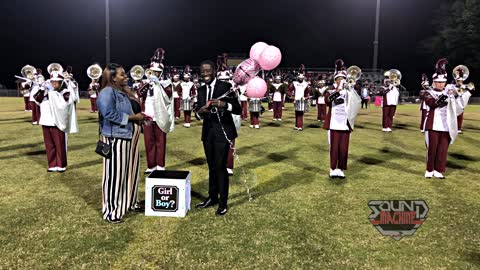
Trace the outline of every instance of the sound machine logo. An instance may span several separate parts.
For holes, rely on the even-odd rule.
[[[390,236],[396,240],[400,240],[405,236],[412,236],[425,221],[429,210],[427,203],[423,200],[372,200],[367,203],[372,212],[369,216],[369,220],[374,227],[383,235]]]

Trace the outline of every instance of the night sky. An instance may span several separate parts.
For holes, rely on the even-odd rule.
[[[248,54],[250,46],[257,41],[263,41],[281,48],[283,56],[281,67],[298,67],[302,63],[309,67],[333,68],[335,59],[342,58],[347,66],[357,65],[363,68],[371,68],[372,64],[376,0],[334,0],[328,1],[306,0],[277,1],[163,0],[110,0],[111,36],[111,61],[125,66],[127,70],[135,64],[147,64],[155,49],[160,46],[166,50],[164,65],[198,65],[200,61],[208,58],[215,60],[217,55],[224,52]],[[83,91],[89,81],[85,70],[90,64],[97,62],[104,66],[105,58],[105,0],[41,0],[17,0],[0,2],[1,47],[0,83],[14,88],[14,75],[20,75],[20,70],[26,63],[41,68],[46,74],[46,66],[53,61],[72,66],[74,75]],[[436,0],[382,0],[380,31],[379,67],[384,69],[395,68],[401,70],[404,77],[402,84],[416,92],[419,87],[421,75],[424,71],[430,77],[434,71],[434,64],[419,51],[419,41],[432,34],[431,18],[440,1]],[[453,67],[459,63],[449,63],[449,77]]]

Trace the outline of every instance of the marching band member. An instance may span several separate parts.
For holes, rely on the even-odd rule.
[[[273,121],[282,121],[282,110],[283,104],[284,98],[283,100],[284,95],[287,91],[288,85],[284,83],[282,83],[282,78],[280,74],[278,73],[275,77],[274,81],[271,85],[271,90],[273,93],[272,97],[273,105]]]
[[[246,93],[246,90],[247,84],[243,84],[245,85],[241,85],[237,86],[239,94],[239,99],[241,104],[242,110],[241,115],[241,119],[244,121],[246,121],[248,117],[248,98],[245,93]]]
[[[294,130],[303,131],[303,127],[304,113],[308,105],[305,101],[309,98],[310,91],[310,87],[308,86],[308,82],[304,80],[305,78],[305,68],[302,63],[299,73],[297,77],[297,81],[293,81],[288,90],[290,94],[293,98],[295,103],[295,125]]]
[[[250,126],[248,127],[258,129],[260,128],[260,121],[261,103],[261,99],[259,98],[249,98],[249,102],[250,120]]]
[[[73,105],[72,116],[75,120],[74,124],[77,124],[76,119],[76,104],[80,102],[79,86],[75,79],[74,80],[72,72],[72,68],[71,66],[67,66],[66,70],[64,70],[62,74],[63,74],[64,80],[63,82],[66,86],[66,88],[70,89],[73,101]],[[68,138],[67,136],[67,140],[68,142]]]
[[[174,107],[172,95],[173,89],[170,79],[160,80],[164,67],[162,63],[165,51],[159,47],[155,53],[151,60],[149,68],[152,72],[138,92],[139,96],[142,97],[144,105],[144,113],[150,121],[148,121],[143,125],[144,129],[144,138],[147,160],[147,169],[144,173],[149,173],[155,170],[165,170],[166,145],[167,133],[173,131],[174,127]]]
[[[345,178],[343,170],[347,169],[348,150],[349,146],[350,133],[353,131],[355,118],[360,108],[361,99],[354,88],[346,82],[347,74],[343,61],[340,59],[335,62],[335,71],[333,89],[325,92],[325,102],[329,108],[326,120],[323,127],[328,130],[328,140],[330,147],[330,177],[334,177]]]
[[[30,107],[32,111],[32,125],[38,125],[41,115],[41,110],[39,105],[35,100],[35,99],[32,94],[32,91],[30,91]],[[42,74],[42,70],[38,68],[37,67],[35,75],[34,76],[37,83],[39,84],[43,83],[44,79],[45,79],[43,75]]]
[[[425,124],[425,138],[427,149],[427,154],[425,178],[430,178],[435,177],[439,179],[445,179],[444,174],[446,170],[446,166],[449,144],[453,143],[458,133],[457,116],[463,112],[463,99],[456,95],[455,89],[452,87],[445,88],[447,77],[445,66],[448,62],[444,58],[437,61],[436,66],[436,71],[433,75],[433,89],[427,90],[424,96],[425,103],[428,107],[428,112]]]
[[[386,72],[387,78],[384,79],[384,86],[380,89],[380,93],[382,96],[382,127],[383,125],[382,132],[392,132],[393,120],[398,102],[399,98],[399,92],[398,88],[395,84],[393,78],[397,78],[392,75],[395,70],[391,70]]]
[[[140,136],[142,132],[142,121],[132,121],[132,137],[130,145],[130,157],[128,161],[127,188],[127,198],[128,202],[127,204],[127,208],[135,211],[136,212],[140,212],[144,210],[144,206],[140,204],[140,201],[138,197],[138,185],[140,177],[140,163],[139,142]],[[142,112],[142,108],[141,103],[139,99],[138,94],[135,90],[131,90],[132,95],[128,95],[131,105],[133,114],[137,115]]]
[[[273,111],[273,101],[274,89],[271,87],[273,82],[272,78],[269,77],[266,81],[267,85],[267,90],[266,94],[268,106],[268,111]]]
[[[421,86],[422,84],[422,91],[421,89],[419,93],[420,105],[421,117],[420,126],[420,130],[423,134],[425,131],[424,126],[426,117],[427,115],[427,105],[426,105],[424,97],[427,90],[430,89],[430,84],[428,80],[428,78],[426,74],[422,74],[422,81]]]
[[[289,86],[291,81],[290,80],[286,74],[282,74],[282,80],[285,85],[287,85],[287,88],[285,92],[283,93],[282,94],[282,110],[286,110],[285,105],[285,100],[288,94],[288,86]]]
[[[323,122],[325,121],[326,117],[326,105],[324,95],[328,88],[325,84],[325,82],[324,78],[321,78],[318,83],[318,89],[317,87],[318,92],[317,105],[317,120]]]
[[[68,87],[72,89],[73,98],[74,102],[75,105],[80,102],[80,97],[78,84],[74,78],[72,72],[72,68],[71,66],[67,66],[66,70],[63,73],[64,78],[64,82],[67,86]]]
[[[179,119],[181,114],[180,109],[181,97],[180,97],[182,90],[181,86],[180,75],[176,68],[173,68],[172,72],[172,76],[173,83],[172,81],[173,89],[174,107],[174,111],[175,119]]]
[[[138,185],[140,177],[140,165],[139,142],[140,135],[142,132],[142,127],[143,121],[132,121],[132,137],[130,141],[130,155],[128,161],[128,167],[126,184],[127,186],[127,204],[126,208],[139,212],[144,211],[144,206],[141,205],[138,196]],[[131,89],[127,88],[125,92],[128,94],[128,98],[130,102],[132,111],[134,115],[142,115],[143,108],[142,103],[139,98],[139,92],[143,83],[142,79],[145,77],[145,69],[140,65],[135,65],[130,69],[129,73],[134,82]]]
[[[90,100],[91,106],[90,112],[93,113],[98,112],[96,104],[97,97],[100,86],[98,80],[100,77],[102,72],[102,68],[97,64],[96,64],[89,66],[87,69],[87,76],[92,80],[88,87],[88,92]]]
[[[65,172],[67,165],[67,140],[66,133],[74,133],[78,132],[78,128],[76,122],[74,103],[74,89],[65,85],[60,65],[56,64],[52,64],[47,68],[51,76],[49,80],[41,84],[36,84],[32,90],[32,95],[35,101],[40,107],[41,114],[39,122],[42,128],[48,163],[48,172]]]
[[[193,78],[193,82],[196,89],[199,89],[197,88],[201,87],[201,83],[199,79],[197,74],[194,74]]]
[[[469,99],[471,95],[470,91],[475,90],[473,83],[469,83],[468,85],[465,85],[464,82],[469,77],[469,71],[467,67],[463,65],[460,65],[454,68],[453,75],[455,80],[455,84],[453,84],[449,87],[453,87],[458,95],[463,99],[464,110],[468,104]],[[462,133],[463,115],[463,111],[457,118],[458,129],[458,133]]]
[[[361,89],[361,95],[360,95],[362,100],[361,101],[361,106],[362,110],[365,104],[365,109],[368,109],[368,103],[370,98],[369,93],[368,85],[366,83]]]
[[[22,68],[21,73],[23,77],[16,77],[26,81],[20,84],[21,90],[25,96],[28,91],[28,108],[32,113],[32,125],[37,125],[40,118],[40,106],[36,103],[34,98],[32,94],[32,88],[34,84],[38,84],[43,82],[44,78],[41,74],[41,69],[35,69],[32,65],[27,65]]]
[[[23,97],[24,101],[24,110],[25,112],[29,112],[33,111],[30,109],[30,92],[32,83],[30,82],[23,82],[21,83],[20,84],[20,93]]]
[[[98,112],[96,105],[96,101],[99,88],[100,84],[99,86],[98,80],[95,80],[95,79],[89,84],[88,88],[88,92],[91,105],[90,109],[90,113],[93,113]]]
[[[181,93],[182,103],[183,106],[181,106],[184,112],[184,127],[188,128],[190,127],[192,106],[193,104],[194,99],[196,96],[196,88],[193,82],[190,81],[191,75],[190,71],[190,67],[188,65],[185,67],[184,74],[184,81],[180,84],[182,91]]]

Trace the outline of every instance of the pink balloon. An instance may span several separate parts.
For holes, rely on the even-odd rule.
[[[260,98],[264,97],[267,90],[267,85],[265,81],[259,77],[255,77],[248,82],[246,89],[246,95],[251,98]]]
[[[274,69],[280,64],[282,57],[281,51],[276,47],[274,46],[268,46],[261,53],[258,61],[262,69],[269,71]]]
[[[238,65],[234,73],[233,80],[237,85],[242,85],[246,84],[253,78],[254,78],[260,69],[260,65],[258,63],[251,59],[247,59]]]
[[[250,59],[252,59],[258,62],[259,60],[260,55],[264,49],[269,45],[264,42],[257,42],[251,47],[249,57],[250,55]]]

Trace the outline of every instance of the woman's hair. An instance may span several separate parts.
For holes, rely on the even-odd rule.
[[[107,66],[104,70],[102,76],[102,78],[100,86],[100,91],[103,90],[106,86],[111,87],[124,93],[131,97],[135,98],[134,92],[127,86],[121,86],[112,79],[117,75],[118,69],[123,68],[121,65],[115,63],[111,63],[107,65]]]

